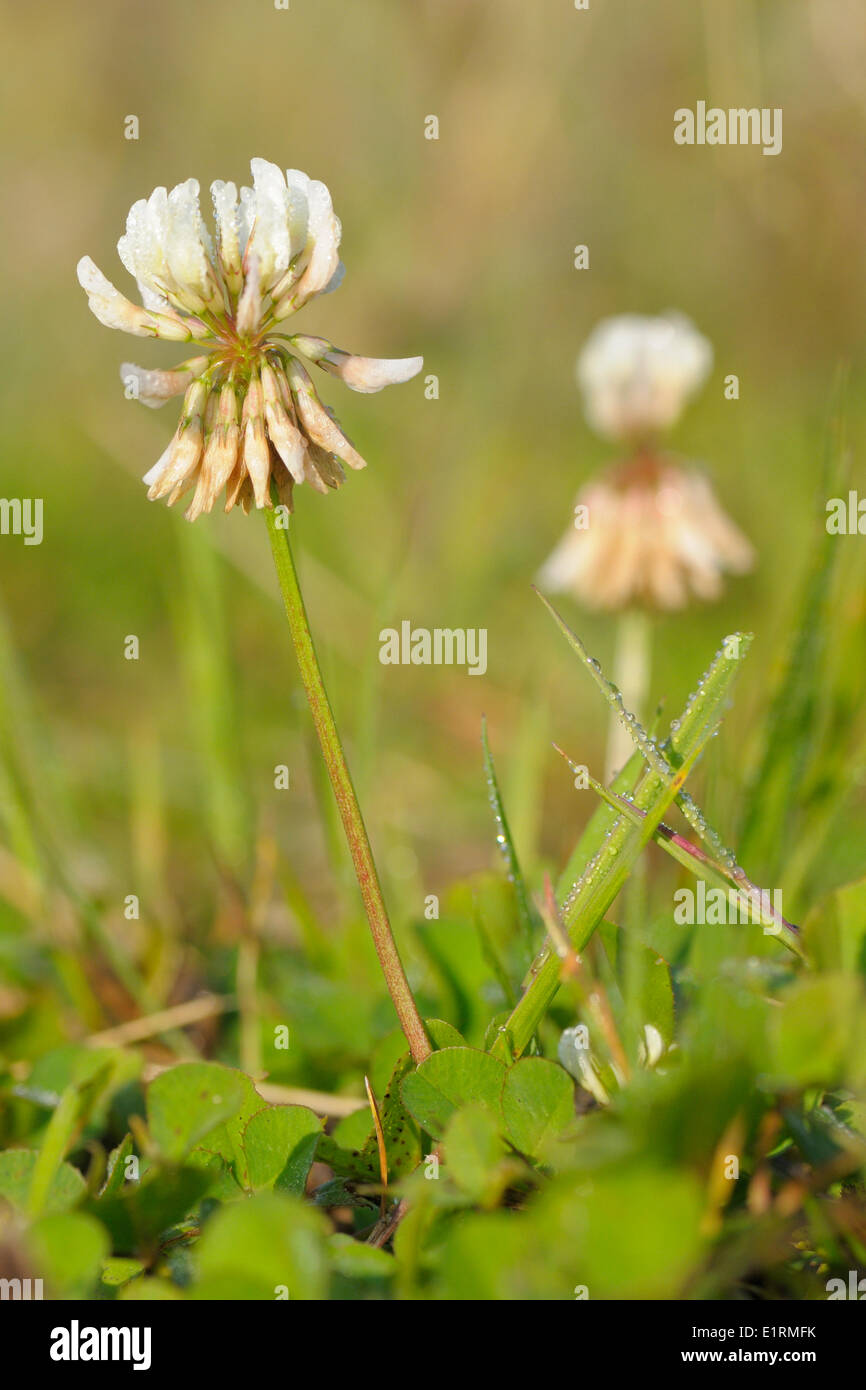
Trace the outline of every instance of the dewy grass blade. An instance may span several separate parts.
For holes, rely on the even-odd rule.
[[[619,813],[606,804],[601,804],[596,807],[557,882],[557,897],[560,902],[565,901],[587,865],[598,853],[620,818]],[[612,783],[612,790],[625,796],[632,796],[646,765],[639,751],[635,751]],[[530,977],[536,973],[542,960],[549,952],[546,945],[533,962]],[[588,770],[574,768],[580,772],[580,785],[588,788]]]
[[[592,862],[563,908],[563,915],[572,945],[577,953],[583,950],[623,886],[638,857],[702,751],[710,732],[699,742],[670,782],[664,782],[655,774],[650,775],[661,784],[641,825],[632,825],[622,816],[603,848]],[[547,954],[536,960],[527,989],[501,1031],[500,1038],[491,1050],[498,1056],[503,1048],[509,1050],[513,1059],[518,1058],[528,1044],[559,986],[561,965],[557,955]]]
[[[665,776],[668,772],[668,766],[658,747],[634,714],[626,709],[619,689],[605,677],[597,660],[589,655],[582,641],[568,626],[545,596],[536,590],[543,603],[552,616],[572,648],[580,658],[596,683],[613,712],[628,733],[647,764]]]
[[[734,890],[752,900],[759,899],[763,910],[777,923],[777,930],[767,933],[776,936],[794,953],[805,960],[806,954],[796,927],[776,911],[759,888],[740,871],[736,874],[708,856],[705,852],[663,823],[659,823],[652,837],[670,856],[696,876],[711,885],[727,891]],[[603,801],[635,824],[642,824],[646,814],[625,797],[615,794],[590,777],[590,784]],[[573,767],[570,759],[565,759]]]
[[[633,714],[624,709],[620,693],[604,676],[598,662],[589,656],[584,645],[545,598],[540,596],[560,628],[635,741],[636,751],[612,786],[613,792],[630,796],[637,782],[639,765],[644,762],[664,780],[681,764],[681,746],[685,748],[705,717],[707,705],[705,691],[712,671],[722,658],[738,662],[748,652],[752,639],[750,634],[736,634],[726,637],[715,659],[713,668],[701,677],[680,718],[672,723],[670,735],[660,744],[644,730]],[[688,793],[682,790],[676,799],[685,817],[734,879],[747,881],[734,856],[705,818]],[[591,836],[594,817],[577,848],[586,847],[588,854],[581,862],[585,867],[601,847],[597,835]],[[715,718],[720,720],[724,710],[725,696],[716,708]],[[603,835],[616,824],[608,819]],[[576,891],[580,882],[579,878],[572,891]]]
[[[582,834],[557,882],[557,895],[560,901],[564,900],[580,875],[584,867],[600,849],[606,837],[620,816],[607,805],[599,805],[590,818]],[[611,790],[622,795],[632,796],[645,767],[644,759],[636,750],[611,784]]]
[[[623,816],[618,818],[563,905],[563,917],[574,949],[581,952],[619,892],[644,845],[650,840],[669,805],[680,794],[687,775],[719,726],[740,663],[752,640],[748,634],[737,634],[726,639],[687,704],[682,716],[672,724],[670,737],[661,747],[629,721],[642,755],[647,744],[653,746],[648,767],[635,792],[634,805],[645,814],[642,825],[634,825]],[[524,994],[510,1016],[492,1050],[497,1053],[519,1056],[528,1044],[559,986],[560,964],[557,956],[542,952],[533,964]],[[587,655],[584,647],[548,603],[557,622],[611,703],[616,703],[616,693]]]

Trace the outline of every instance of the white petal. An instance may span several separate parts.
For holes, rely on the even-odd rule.
[[[89,257],[84,257],[78,262],[77,271],[79,282],[87,293],[89,306],[94,315],[104,326],[128,332],[137,336],[154,336],[158,330],[150,313],[126,299],[106,278]]]
[[[688,399],[704,381],[712,366],[712,347],[684,316],[672,313],[656,318],[625,314],[601,321],[592,333],[577,362],[577,379],[584,396],[587,419],[599,433],[616,438],[658,432],[674,424]]]
[[[165,259],[165,243],[167,228],[167,194],[165,188],[156,188],[148,200],[140,200],[133,205],[128,215],[126,234],[118,242],[118,253],[124,265],[136,277],[145,307],[156,312],[163,312],[169,306],[165,291],[171,287],[171,276]]]
[[[288,225],[290,240],[290,259],[294,260],[306,247],[309,221],[309,197],[310,179],[304,172],[289,168],[286,173],[288,208]]]
[[[247,254],[256,254],[259,259],[263,292],[267,291],[287,270],[290,258],[289,197],[285,179],[279,167],[263,159],[255,158],[250,161],[254,184],[255,206],[255,220]]]
[[[321,295],[331,294],[340,287],[345,277],[345,266],[343,262],[339,260],[336,270],[329,281],[320,292]]]
[[[262,301],[259,261],[257,254],[253,251],[247,258],[247,267],[242,292],[239,298],[236,319],[236,327],[239,334],[249,336],[256,332],[261,321]]]
[[[241,246],[240,238],[238,192],[235,183],[218,180],[210,184],[215,217],[217,250],[226,277],[233,280],[240,276],[242,258],[246,243],[246,235]]]
[[[248,187],[244,186],[240,188],[238,214],[238,231],[239,243],[243,260],[247,249],[255,221],[256,204],[254,191]]]
[[[326,287],[336,273],[339,263],[339,247],[341,236],[341,224],[334,213],[330,193],[326,186],[319,181],[311,181],[309,191],[308,263],[292,295],[293,306],[297,308]]]
[[[187,368],[172,370],[150,370],[131,363],[122,363],[120,369],[121,380],[127,385],[132,380],[137,384],[134,398],[150,408],[158,408],[174,397],[185,393],[195,373]],[[201,358],[202,370],[208,358]]]
[[[405,383],[417,375],[423,365],[423,357],[414,357],[403,359],[379,359],[357,356],[334,350],[319,360],[319,366],[340,378],[353,390],[360,393],[376,393],[388,385]]]
[[[137,261],[138,247],[140,243],[147,205],[145,200],[139,200],[131,207],[127,217],[126,232],[118,241],[117,248],[119,256],[125,268],[134,278],[138,278]]]
[[[653,1067],[661,1058],[665,1050],[663,1039],[658,1029],[652,1024],[645,1024],[643,1028],[643,1038],[640,1044],[641,1059],[646,1066]]]
[[[194,300],[198,299],[203,306],[213,297],[214,282],[210,264],[212,248],[201,214],[199,202],[199,185],[196,179],[190,179],[178,185],[168,194],[167,227],[165,246],[167,263],[173,279],[194,313],[197,309]]]
[[[171,461],[175,443],[175,439],[173,438],[158,460],[143,476],[142,481],[149,487],[156,483],[163,473],[166,472]]]
[[[110,298],[120,294],[111,283],[98,268],[90,257],[85,256],[80,259],[76,267],[77,277],[80,284],[87,294]]]

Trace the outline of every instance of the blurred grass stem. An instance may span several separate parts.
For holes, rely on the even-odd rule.
[[[620,689],[625,707],[643,722],[650,683],[652,634],[650,617],[647,613],[634,609],[624,611],[618,619],[613,674],[613,682]],[[608,785],[632,755],[633,747],[630,735],[613,710],[610,717],[606,755],[605,780]]]

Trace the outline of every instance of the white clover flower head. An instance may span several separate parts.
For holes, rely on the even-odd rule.
[[[674,425],[689,398],[704,383],[712,367],[713,355],[711,345],[682,314],[670,313],[658,318],[627,314],[605,319],[596,326],[577,360],[576,373],[588,421],[599,434],[616,440],[647,441]]]
[[[755,562],[752,545],[722,509],[705,475],[695,468],[685,468],[669,458],[642,454],[592,480],[577,496],[574,522],[537,575],[539,587],[548,592],[567,592],[589,609],[613,611],[635,606],[658,610],[681,609],[692,597],[712,601],[721,595],[723,574],[747,572]]]
[[[76,268],[92,311],[103,325],[141,336],[196,343],[197,355],[169,370],[150,370],[124,362],[120,375],[140,401],[155,408],[183,394],[181,421],[166,451],[145,477],[151,499],[167,496],[169,505],[195,487],[187,517],[191,520],[211,508],[224,488],[227,512],[238,502],[245,509],[272,506],[271,486],[291,510],[293,485],[305,481],[322,493],[344,481],[343,462],[356,469],[366,465],[321,400],[300,357],[342,380],[355,391],[369,393],[413,378],[422,368],[423,358],[377,359],[355,356],[318,337],[274,335],[275,328],[315,297],[339,286],[343,268],[339,258],[341,227],[326,186],[295,169],[285,171],[263,159],[251,160],[252,189],[217,180],[211,186],[216,234],[212,239],[201,215],[198,182],[192,178],[169,191],[162,187],[132,206],[117,250],[123,264],[138,283],[142,305],[133,304],[112,285],[87,256]]]

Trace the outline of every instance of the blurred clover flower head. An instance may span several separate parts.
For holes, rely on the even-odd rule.
[[[590,424],[601,435],[616,440],[646,440],[671,427],[677,421],[689,397],[703,385],[711,369],[714,355],[710,344],[684,316],[672,313],[659,317],[623,315],[605,319],[593,330],[576,363],[576,377],[584,398],[585,411]]]
[[[614,610],[636,605],[665,610],[683,608],[691,596],[708,601],[721,596],[723,572],[744,573],[753,565],[752,545],[721,508],[705,475],[694,469],[685,469],[671,460],[646,456],[626,463],[589,483],[576,499],[589,519],[586,529],[571,528],[551,555],[539,575],[539,586],[551,592],[568,591],[588,608]]]
[[[184,395],[180,423],[167,449],[144,478],[151,500],[168,495],[169,506],[195,486],[186,516],[191,520],[211,509],[224,487],[227,512],[238,502],[246,510],[271,506],[271,480],[281,501],[291,509],[293,485],[305,481],[322,493],[344,481],[343,462],[356,469],[366,465],[317,394],[303,359],[338,377],[354,390],[367,394],[410,379],[421,369],[423,358],[373,359],[351,355],[319,337],[273,335],[273,329],[318,295],[334,290],[343,279],[339,251],[341,228],[326,185],[297,170],[285,171],[262,159],[251,160],[252,189],[217,180],[211,186],[216,233],[213,240],[200,212],[198,181],[191,179],[169,191],[161,187],[132,206],[117,249],[122,263],[137,280],[143,306],[128,301],[85,256],[76,269],[93,313],[103,325],[141,336],[196,343],[197,355],[170,370],[148,370],[126,362],[120,374],[143,403],[156,408],[172,397]]]
[[[721,508],[705,475],[660,451],[657,437],[677,421],[688,398],[704,383],[714,359],[710,344],[683,315],[669,314],[659,318],[624,315],[605,320],[596,327],[578,359],[577,374],[589,423],[601,434],[628,446],[627,457],[592,481],[577,495],[574,523],[543,566],[538,577],[539,586],[551,592],[567,592],[590,609],[617,610],[638,606],[664,610],[682,608],[692,596],[706,601],[720,597],[724,572],[744,573],[753,565],[754,553],[748,540]]]

